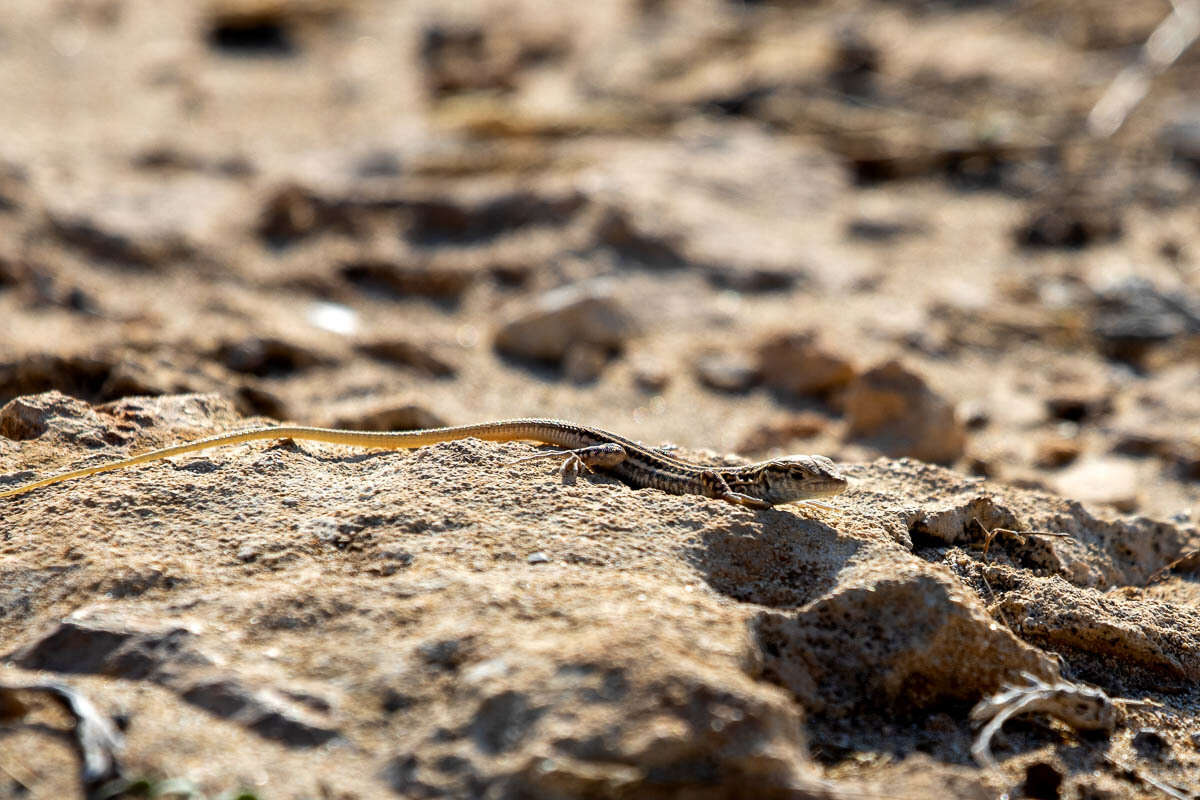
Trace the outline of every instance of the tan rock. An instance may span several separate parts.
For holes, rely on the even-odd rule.
[[[1037,441],[1034,461],[1035,465],[1044,468],[1055,469],[1068,465],[1077,459],[1081,452],[1081,445],[1077,439],[1051,435],[1041,436]]]
[[[847,386],[854,377],[856,371],[849,360],[820,345],[814,333],[781,333],[762,342],[757,346],[758,371],[767,386],[798,397],[826,396]]]
[[[811,712],[838,713],[878,704],[909,713],[950,701],[968,701],[995,691],[1025,671],[1048,679],[1058,674],[1053,658],[1023,643],[992,620],[977,597],[964,590],[949,573],[914,559],[900,562],[893,556],[863,565],[844,576],[834,591],[792,614],[764,613],[753,622],[763,676],[790,689]]]
[[[736,393],[748,391],[757,381],[759,376],[753,361],[739,354],[706,353],[698,357],[693,365],[696,375],[701,384],[708,388],[723,392]]]
[[[951,463],[962,456],[966,441],[966,432],[951,403],[931,390],[922,378],[895,360],[875,367],[858,376],[845,393],[845,408],[848,426],[846,437],[869,445],[892,457],[906,456],[936,463]]]
[[[574,347],[586,346],[611,354],[620,351],[638,329],[630,312],[607,285],[593,283],[567,286],[544,294],[527,307],[519,309],[500,327],[495,336],[495,346],[498,351],[514,358],[560,364]]]
[[[1088,679],[1110,687],[1115,678],[1105,665],[1115,661],[1134,668],[1135,684],[1158,689],[1184,689],[1200,679],[1200,614],[1194,608],[1139,597],[1125,598],[1115,594],[1074,587],[1057,577],[1044,578],[998,566],[988,571],[989,582],[997,593],[998,610],[1010,621],[1016,633],[1030,643],[1055,650]]]
[[[1062,494],[1085,502],[1109,504],[1126,513],[1138,507],[1138,467],[1136,463],[1127,459],[1112,457],[1095,457],[1078,462],[1054,478],[1053,485]]]
[[[742,439],[737,448],[738,452],[752,454],[764,452],[774,449],[783,449],[793,442],[810,438],[820,435],[831,427],[832,421],[823,415],[813,412],[801,412],[766,423],[753,429]]]

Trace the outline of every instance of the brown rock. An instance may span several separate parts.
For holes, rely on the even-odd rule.
[[[475,281],[478,276],[474,271],[457,266],[430,262],[408,262],[373,259],[353,261],[342,266],[340,272],[345,280],[361,289],[394,298],[423,297],[446,301],[457,301]]]
[[[774,449],[785,449],[792,442],[818,436],[829,428],[831,420],[823,415],[813,412],[803,412],[788,416],[754,428],[741,440],[736,449],[740,453],[748,454],[759,453]]]
[[[332,427],[354,430],[375,431],[395,431],[442,427],[447,424],[443,419],[423,406],[408,403],[396,405],[386,405],[363,411],[354,415],[344,415],[336,417],[331,423]]]
[[[290,242],[316,232],[328,222],[325,203],[310,190],[295,184],[289,184],[276,188],[264,201],[257,227],[258,234],[268,241],[277,244]]]
[[[1068,388],[1055,390],[1046,400],[1046,406],[1049,416],[1054,419],[1079,423],[1091,421],[1110,412],[1112,407],[1112,391],[1106,387],[1098,384],[1081,386],[1077,384]]]
[[[846,387],[855,376],[854,368],[849,360],[820,346],[813,333],[790,333],[777,335],[760,343],[757,348],[758,370],[766,386],[799,397],[826,396]]]
[[[1033,211],[1022,225],[1014,232],[1017,243],[1023,247],[1079,249],[1095,244],[1114,241],[1122,235],[1122,222],[1119,208],[1106,199],[1065,198],[1044,204]]]
[[[76,355],[66,356],[49,353],[31,355],[17,361],[0,364],[0,399],[10,399],[19,395],[31,395],[52,390],[90,400],[110,399],[102,396],[100,391],[114,368],[114,359],[97,355]]]
[[[1183,479],[1191,481],[1200,480],[1200,442],[1194,441],[1181,441],[1170,444],[1166,451],[1166,458],[1174,467]]]
[[[682,237],[675,233],[658,231],[647,221],[637,219],[625,208],[613,207],[606,210],[596,227],[595,234],[598,243],[612,250],[624,261],[662,269],[672,269],[684,266],[688,261],[683,252]]]
[[[975,701],[993,692],[1025,671],[1046,679],[1058,676],[1053,659],[1022,642],[992,621],[979,599],[964,591],[950,573],[910,558],[898,565],[892,555],[846,574],[833,591],[794,614],[762,612],[752,624],[763,676],[790,689],[808,710],[821,713],[840,712],[880,703],[907,714],[948,701]]]
[[[1036,449],[1034,460],[1036,466],[1049,469],[1056,469],[1068,465],[1077,459],[1081,452],[1081,444],[1075,439],[1053,435],[1046,435],[1039,438],[1036,444]]]
[[[402,339],[388,338],[359,343],[358,350],[376,359],[401,366],[409,367],[436,377],[453,377],[457,372],[457,368],[452,364],[435,353],[433,348]]]
[[[306,346],[282,339],[259,337],[252,337],[243,339],[226,341],[219,346],[214,354],[227,368],[235,372],[261,377],[286,375],[302,370],[333,362],[331,357]]]
[[[642,391],[653,394],[661,393],[668,387],[671,381],[671,375],[666,366],[660,362],[652,360],[642,359],[634,363],[632,367],[634,384]]]
[[[747,391],[757,382],[758,373],[752,361],[747,357],[737,354],[728,354],[708,353],[700,356],[695,361],[694,368],[698,379],[702,385],[718,391],[730,393],[739,393]]]
[[[180,231],[173,229],[169,223],[150,214],[140,213],[137,208],[114,207],[81,211],[52,212],[50,216],[50,229],[62,242],[81,251],[89,258],[130,266],[146,268],[164,266],[169,262],[188,259],[196,254],[195,248]]]
[[[1123,664],[1122,674],[1128,682],[1144,687],[1181,689],[1200,680],[1200,615],[1196,609],[1140,597],[1131,599],[1090,589],[1073,587],[1058,577],[1044,578],[999,566],[988,570],[989,583],[997,593],[998,610],[1012,623],[1015,632],[1028,642],[1060,652],[1079,674],[1115,694],[1130,689],[1106,665],[1113,662]]]
[[[114,620],[72,619],[63,621],[45,635],[7,657],[23,668],[64,673],[104,675],[136,680],[140,679],[169,680],[174,669],[208,665],[211,661],[195,649],[195,637],[185,628],[138,628]]]
[[[556,193],[517,190],[501,193],[471,201],[455,196],[425,197],[402,201],[401,205],[411,218],[406,237],[416,244],[429,246],[451,242],[479,242],[493,240],[504,235],[536,227],[561,227],[570,223],[574,216],[585,205],[585,197],[578,192]]]
[[[513,358],[561,364],[573,347],[584,345],[601,350],[609,356],[622,350],[637,329],[631,314],[606,284],[583,284],[567,286],[544,294],[527,307],[519,310],[497,331],[494,342],[498,351]]]
[[[964,425],[957,418],[952,404],[932,391],[922,379],[895,360],[876,367],[860,375],[848,388],[845,397],[845,409],[848,423],[847,438],[860,441],[894,457],[906,456],[936,463],[950,463],[962,456],[966,440]]]
[[[339,732],[315,717],[311,712],[290,702],[281,694],[250,689],[238,680],[226,677],[201,680],[181,688],[180,698],[217,716],[232,720],[264,738],[292,747],[306,748],[320,746],[339,738]]]
[[[105,420],[85,403],[56,391],[15,398],[0,408],[0,436],[19,441],[36,439],[48,434],[55,438],[60,438],[92,447],[121,443],[128,440],[127,435],[109,428]]]
[[[1129,512],[1135,510],[1139,504],[1138,491],[1138,469],[1136,464],[1126,459],[1110,457],[1097,457],[1082,461],[1055,477],[1053,485],[1061,494],[1086,502],[1109,504],[1122,511]]]

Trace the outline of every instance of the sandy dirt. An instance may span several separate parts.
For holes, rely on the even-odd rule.
[[[565,486],[532,444],[459,441],[402,453],[284,441],[217,449],[0,499],[0,798],[134,796],[620,798],[1200,797],[1200,191],[1200,50],[1185,50],[1111,136],[1088,129],[1088,114],[1171,10],[1163,0],[760,2],[641,0],[389,3],[384,0],[8,0],[0,35],[0,490],[58,471],[270,420],[361,429],[406,429],[532,416],[579,420],[712,465],[815,452],[836,460],[852,483],[831,509],[791,506],[764,511],[630,487],[599,473]],[[116,777],[91,780],[75,749],[71,716],[30,683],[68,684],[121,731]],[[1007,722],[980,759],[973,707],[1038,680],[1063,695]],[[1100,725],[1067,712],[1099,690]]]

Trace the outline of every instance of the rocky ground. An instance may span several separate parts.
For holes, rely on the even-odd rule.
[[[1162,0],[759,2],[680,0],[513,2],[11,0],[0,32],[0,490],[51,473],[271,419],[363,429],[401,429],[524,416],[571,418],[718,464],[810,451],[839,461],[852,485],[833,505],[759,511],[628,487],[599,474],[565,487],[532,445],[459,441],[408,452],[372,452],[298,442],[237,445],[0,500],[0,796],[508,797],[1200,797],[1200,530],[1200,105],[1200,54],[1186,50],[1113,133],[1087,127],[1088,114],[1171,10]],[[113,768],[81,763],[72,730],[99,727],[125,740]],[[973,747],[990,697],[1015,714],[983,750]],[[63,710],[62,697],[86,698],[95,711]]]

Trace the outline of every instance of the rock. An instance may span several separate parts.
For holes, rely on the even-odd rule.
[[[615,252],[621,261],[661,269],[677,269],[687,264],[688,260],[684,254],[682,237],[677,234],[655,231],[653,226],[641,220],[635,220],[628,210],[618,207],[610,207],[602,216],[595,230],[595,238],[599,244]]]
[[[914,541],[931,540],[943,545],[959,545],[973,543],[984,544],[989,533],[999,528],[1014,530],[1022,527],[1011,509],[997,504],[989,495],[978,495],[963,503],[936,504],[906,515],[907,527]]]
[[[1176,472],[1183,480],[1194,481],[1200,480],[1200,441],[1181,441],[1171,443],[1167,448],[1164,454],[1164,459],[1174,468]]]
[[[1058,676],[1053,659],[1021,641],[993,622],[981,603],[944,570],[910,558],[898,565],[891,558],[864,565],[840,580],[837,588],[792,614],[761,611],[751,623],[759,660],[756,670],[764,678],[788,688],[811,713],[836,714],[881,705],[897,713],[916,713],[946,702],[974,702],[1027,672],[1048,680]]]
[[[0,161],[0,213],[15,211],[23,205],[24,196],[27,190],[28,176],[22,168],[8,161]]]
[[[874,94],[876,81],[884,59],[882,50],[860,27],[846,26],[837,30],[832,47],[831,59],[827,71],[829,82],[838,93],[861,96],[870,96]]]
[[[262,377],[279,377],[315,367],[332,363],[332,359],[326,355],[296,343],[276,338],[252,337],[243,339],[226,341],[219,346],[214,354],[227,368],[235,372]]]
[[[1200,334],[1200,297],[1180,291],[1167,291],[1159,288],[1144,278],[1130,277],[1098,291],[1092,312],[1092,330],[1102,353],[1113,359],[1140,365],[1151,348],[1182,336]]]
[[[1110,450],[1113,455],[1129,456],[1142,458],[1165,454],[1170,447],[1170,443],[1166,438],[1147,431],[1126,429],[1113,430],[1113,441]]]
[[[966,440],[965,428],[956,416],[952,404],[932,391],[920,376],[910,371],[896,360],[875,367],[858,376],[845,392],[845,408],[847,423],[846,439],[859,441],[893,457],[907,456],[935,463],[951,463],[962,456]]]
[[[1046,410],[1051,419],[1074,423],[1094,422],[1112,411],[1113,388],[1099,382],[1073,381],[1070,386],[1064,387],[1057,386],[1051,390],[1045,399]]]
[[[208,21],[207,40],[210,47],[226,55],[265,58],[286,58],[296,55],[298,51],[294,30],[304,14],[305,5],[293,7],[262,4],[245,6],[235,3],[214,3],[211,7]]]
[[[1142,688],[1173,691],[1192,685],[1200,678],[1200,612],[1188,607],[1143,597],[1123,598],[1120,594],[1075,587],[1056,576],[1042,577],[997,565],[986,570],[989,583],[995,592],[997,611],[1012,622],[1014,632],[1028,642],[1061,654],[1074,673],[1115,695]],[[1105,666],[1117,662],[1124,668],[1119,672]]]
[[[1079,249],[1095,244],[1101,244],[1119,239],[1122,233],[1122,225],[1118,209],[1104,200],[1087,201],[1072,198],[1046,204],[1034,210],[1026,221],[1015,232],[1016,241],[1022,247],[1041,248]]]
[[[302,709],[271,693],[249,689],[239,681],[231,678],[202,679],[182,688],[180,695],[182,699],[215,715],[235,722],[263,737],[291,747],[307,748],[320,746],[338,738],[339,732],[312,718],[311,710]]]
[[[1053,435],[1045,435],[1038,438],[1035,447],[1034,464],[1039,467],[1049,469],[1056,469],[1067,465],[1076,460],[1081,452],[1081,445],[1076,439]]]
[[[846,387],[855,376],[855,370],[850,361],[818,344],[814,333],[781,333],[760,342],[757,347],[757,370],[763,382],[773,389],[797,397],[819,396],[826,397]]]
[[[1064,773],[1057,764],[1044,761],[1037,761],[1026,766],[1024,780],[1020,789],[1025,797],[1055,799],[1060,797],[1060,792],[1064,779]]]
[[[561,366],[572,349],[583,346],[601,351],[608,357],[622,351],[629,339],[637,333],[637,327],[631,313],[606,284],[589,283],[566,286],[541,295],[530,305],[517,310],[497,331],[493,342],[498,352],[515,359],[545,362]]]
[[[144,213],[145,209],[115,204],[100,210],[52,212],[48,223],[54,235],[64,243],[83,252],[88,258],[125,265],[146,268],[165,266],[168,262],[191,259],[196,253],[181,232],[172,228],[169,221]]]
[[[585,195],[577,192],[553,193],[543,191],[517,190],[470,201],[454,196],[418,198],[403,202],[402,207],[411,217],[406,237],[415,244],[429,246],[451,243],[461,244],[475,244],[536,227],[561,227],[569,224],[586,203]]]
[[[111,429],[97,413],[85,403],[56,391],[49,391],[42,394],[18,397],[12,400],[0,409],[0,436],[16,441],[25,441],[39,438],[47,434],[90,447],[124,444],[129,441],[129,437]]]
[[[418,262],[405,262],[394,260],[363,259],[346,263],[340,269],[341,277],[360,289],[395,299],[421,297],[444,301],[458,301],[479,277],[474,271],[457,266],[436,263],[432,261]]]
[[[210,664],[210,660],[196,650],[191,632],[181,627],[139,628],[112,621],[92,619],[67,619],[40,638],[11,654],[7,657],[21,667],[62,673],[104,675],[134,680],[147,679],[163,682],[170,679],[176,669]]]
[[[1125,459],[1110,457],[1094,457],[1078,463],[1056,476],[1053,481],[1054,488],[1065,496],[1085,502],[1109,504],[1124,512],[1131,512],[1139,506],[1138,489],[1139,481],[1137,464]]]
[[[845,465],[854,487],[825,509],[751,511],[703,498],[632,489],[604,475],[585,475],[565,489],[553,470],[512,470],[508,461],[539,451],[526,445],[473,439],[399,452],[357,454],[266,444],[216,449],[157,468],[114,472],[65,493],[48,489],[0,504],[6,558],[0,570],[0,632],[28,654],[28,668],[88,669],[87,689],[101,707],[128,708],[133,731],[174,730],[185,746],[166,753],[163,769],[202,777],[205,763],[263,773],[288,796],[319,795],[318,781],[332,775],[359,795],[642,798],[739,797],[750,784],[762,798],[851,797],[869,780],[925,781],[913,796],[992,796],[960,788],[987,779],[960,763],[951,782],[941,770],[969,746],[969,704],[1027,669],[1042,676],[1064,651],[1074,674],[1104,672],[1110,683],[1181,685],[1193,671],[1192,613],[1160,599],[1172,584],[1187,585],[1185,565],[1159,573],[1195,544],[1192,528],[1147,520],[1103,520],[1072,501],[978,480],[913,459]],[[129,398],[95,409],[59,396],[64,405],[34,440],[0,439],[0,468],[7,473],[44,458],[73,464],[87,448],[63,437],[86,411],[98,437],[122,427],[153,443],[253,424],[194,397]],[[882,742],[913,741],[930,753],[905,759],[891,772],[818,777],[805,740],[859,754]],[[1077,596],[1109,614],[1103,625],[1140,629],[1070,638]],[[64,609],[105,607],[105,616],[68,619],[86,638],[26,633],[58,630]],[[1005,576],[1062,576],[1037,597]],[[1026,615],[993,608],[993,586]],[[1186,698],[1153,695],[1182,717]],[[997,534],[983,555],[987,529],[1026,532]],[[1040,609],[1059,598],[1058,619]],[[203,782],[207,794],[227,787]]]
[[[986,428],[992,423],[992,412],[984,405],[977,403],[969,403],[963,405],[960,409],[961,416],[966,429],[970,431],[978,431]]]
[[[423,406],[415,404],[401,404],[376,407],[353,415],[345,414],[334,417],[330,427],[367,431],[399,431],[443,427],[447,424],[445,420]]]
[[[14,362],[0,363],[0,399],[6,400],[22,395],[32,395],[53,390],[61,393],[90,400],[110,399],[101,396],[101,390],[115,367],[114,359],[93,355],[75,355],[67,356],[46,353],[31,355]]]
[[[1160,141],[1170,151],[1173,158],[1192,167],[1200,168],[1200,108],[1193,107],[1186,113],[1182,114],[1165,124],[1160,133]]]
[[[292,183],[273,188],[263,201],[256,228],[257,234],[268,243],[277,246],[286,245],[337,224],[338,218],[330,208],[329,202],[309,188]]]
[[[432,376],[442,378],[457,375],[457,368],[451,363],[438,356],[431,347],[422,345],[403,339],[387,338],[359,343],[355,348],[360,352],[382,361],[400,366],[408,367]]]
[[[704,273],[710,284],[717,288],[746,293],[782,292],[793,289],[809,280],[810,276],[809,270],[801,266],[789,268],[765,266],[757,267],[750,266],[734,267],[726,265],[708,267]]]
[[[813,438],[828,430],[833,422],[829,418],[814,412],[801,412],[756,427],[746,434],[735,448],[737,452],[747,454],[760,453],[772,450],[785,450],[795,441]]]
[[[869,242],[887,243],[905,237],[916,235],[926,231],[927,225],[916,219],[900,217],[894,218],[872,217],[856,217],[847,222],[845,229],[847,237]]]
[[[727,393],[741,393],[747,391],[754,386],[758,379],[758,373],[753,362],[748,357],[738,354],[707,353],[699,356],[694,363],[694,369],[699,382],[708,388]]]
[[[639,359],[632,365],[633,381],[637,388],[646,393],[657,394],[665,390],[669,385],[672,377],[665,364],[655,360]]]
[[[1142,728],[1135,733],[1130,743],[1141,759],[1154,759],[1161,758],[1165,751],[1169,750],[1169,742],[1160,731],[1153,728]]]
[[[557,17],[532,16],[504,12],[489,16],[484,20],[439,20],[431,22],[422,30],[419,55],[426,89],[435,101],[463,93],[510,92],[517,87],[519,74],[526,68],[558,60],[571,46],[569,29],[556,23]]]

